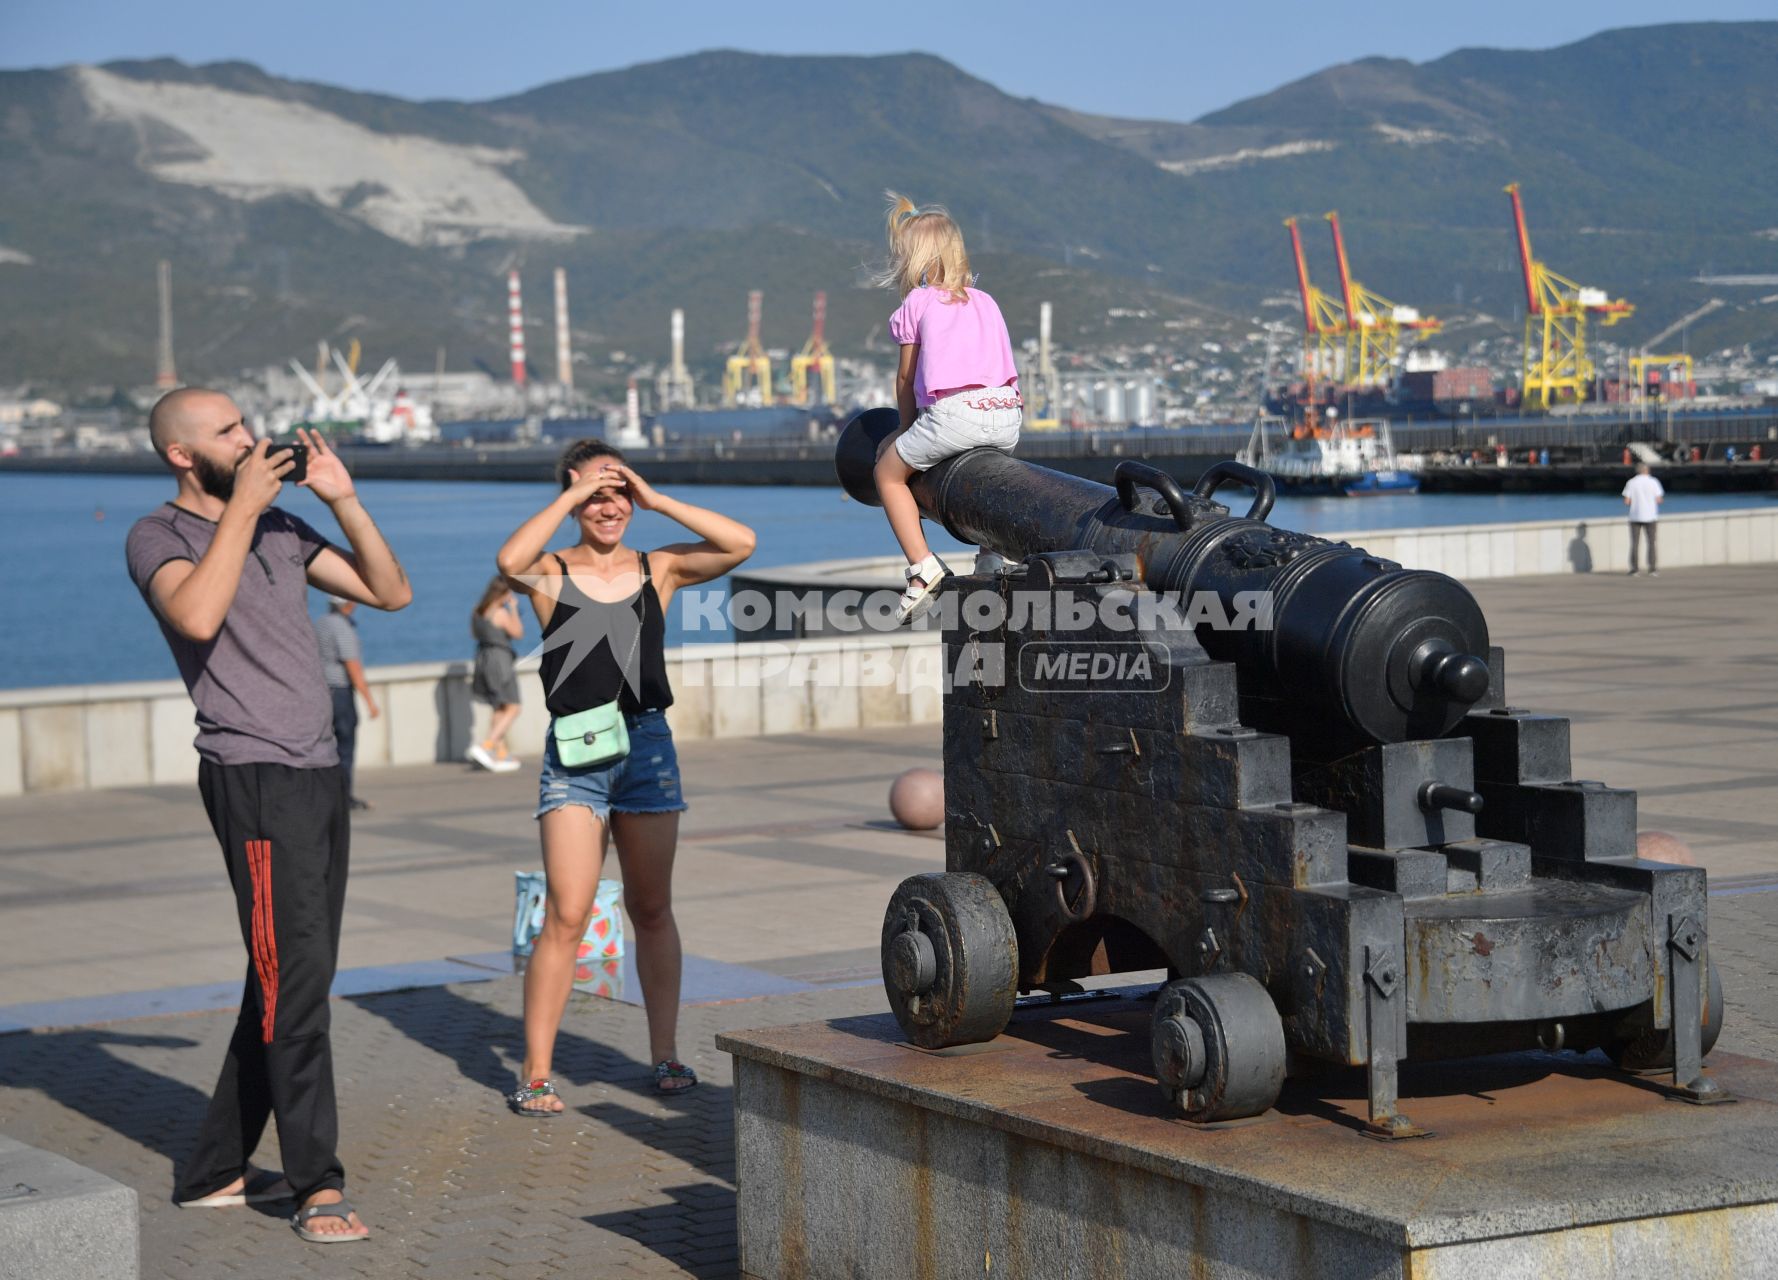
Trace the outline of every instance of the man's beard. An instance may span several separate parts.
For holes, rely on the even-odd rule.
[[[192,457],[193,471],[202,489],[207,495],[225,502],[232,498],[235,482],[235,469],[217,463],[201,454],[193,453]]]

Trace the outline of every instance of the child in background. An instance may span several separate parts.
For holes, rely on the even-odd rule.
[[[891,191],[887,225],[890,263],[878,283],[898,289],[904,300],[890,319],[890,331],[901,350],[895,389],[901,424],[874,468],[876,487],[892,528],[909,563],[897,620],[905,624],[924,612],[949,568],[930,550],[924,538],[918,506],[908,487],[911,478],[948,458],[982,446],[1011,451],[1017,443],[1022,420],[1022,402],[1007,328],[994,298],[972,286],[973,279],[960,229],[942,207],[921,208]]]

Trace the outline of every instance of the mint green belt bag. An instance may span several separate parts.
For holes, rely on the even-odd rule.
[[[626,757],[629,750],[628,731],[619,701],[615,700],[553,721],[552,731],[560,763],[566,768],[586,768],[607,764]]]

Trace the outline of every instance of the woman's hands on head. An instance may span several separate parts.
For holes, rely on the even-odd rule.
[[[607,457],[600,457],[585,469],[570,468],[567,473],[571,481],[565,495],[577,506],[593,497],[601,488],[622,488],[628,483],[621,473],[620,466]]]
[[[606,457],[598,460],[586,473],[571,468],[568,473],[571,479],[570,491],[577,503],[592,497],[600,489],[608,487],[616,488],[627,497],[635,508],[648,511],[658,510],[664,497],[629,466]]]

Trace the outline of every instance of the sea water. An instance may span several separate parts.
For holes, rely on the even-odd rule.
[[[161,477],[11,474],[0,476],[0,688],[173,679],[178,675],[157,625],[125,571],[123,546],[132,521],[173,496],[173,482]],[[410,607],[392,616],[362,608],[356,613],[367,666],[471,658],[469,614],[494,571],[494,553],[511,531],[554,498],[554,486],[479,482],[364,481],[359,494],[408,572],[416,595]],[[757,531],[752,568],[897,553],[882,512],[848,500],[834,487],[683,486],[672,496],[735,518]],[[1399,495],[1374,498],[1281,498],[1270,519],[1279,526],[1310,532],[1540,520],[1606,521],[1625,518],[1621,499],[1613,494]],[[638,512],[627,542],[644,550],[693,538],[683,527],[655,513]],[[1760,494],[1670,495],[1662,511],[1668,514],[1763,505],[1772,499]],[[338,541],[341,536],[327,509],[312,494],[288,492],[280,504]],[[705,628],[688,636],[677,606],[669,615],[667,645],[731,638]],[[940,556],[964,550],[934,525],[927,533]],[[537,644],[537,627],[527,611],[521,654]],[[1230,490],[1220,496],[1239,512],[1242,493]],[[320,594],[311,592],[312,613],[326,608]],[[573,541],[566,526],[555,546]]]

